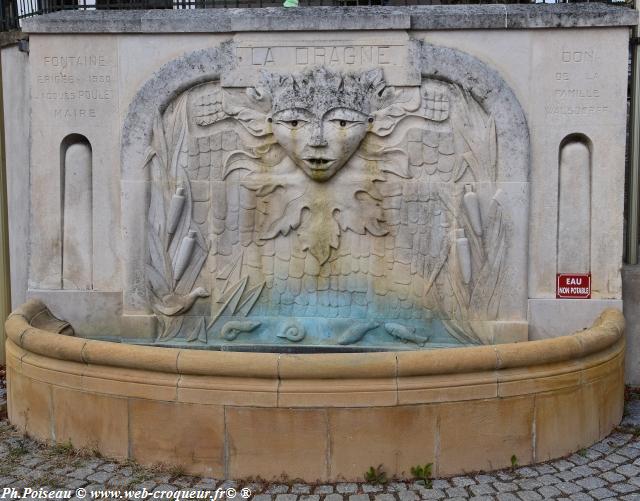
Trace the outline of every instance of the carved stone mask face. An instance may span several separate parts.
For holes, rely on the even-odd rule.
[[[362,112],[337,106],[324,112],[314,113],[308,109],[294,108],[285,109],[274,113],[272,129],[276,139],[295,163],[299,167],[313,180],[322,182],[328,180],[340,170],[358,148],[368,129],[368,116]]]
[[[270,97],[272,131],[276,139],[296,165],[302,169],[311,179],[321,182],[331,179],[347,162],[358,148],[370,127],[369,115],[374,97],[380,95],[386,86],[381,69],[370,70],[355,74],[347,74],[320,67],[296,74],[282,75],[263,73],[262,85],[254,93],[259,100],[265,95]]]

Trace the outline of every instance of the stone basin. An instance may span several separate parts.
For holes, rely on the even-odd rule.
[[[621,420],[623,409],[624,318],[618,310],[605,310],[590,329],[554,339],[479,347],[375,353],[293,354],[221,352],[132,345],[85,339],[47,331],[61,326],[41,302],[31,301],[13,313],[6,322],[9,418],[19,429],[41,441],[67,443],[117,459],[131,459],[146,465],[161,463],[181,466],[189,473],[231,478],[260,477],[271,480],[284,475],[309,481],[361,480],[365,470],[382,463],[389,474],[407,477],[412,466],[432,462],[435,476],[508,467],[514,455],[519,465],[550,460],[586,447],[609,434]]]

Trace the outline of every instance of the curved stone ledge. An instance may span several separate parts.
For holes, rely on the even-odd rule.
[[[191,473],[238,478],[258,475],[270,479],[281,475],[313,481],[360,479],[369,466],[383,463],[391,475],[407,475],[413,465],[433,462],[436,476],[507,467],[513,454],[521,465],[546,460],[583,448],[607,435],[621,420],[623,401],[623,316],[616,310],[605,311],[591,329],[560,338],[516,344],[395,353],[323,354],[289,354],[212,352],[129,345],[96,341],[48,332],[29,324],[38,316],[41,326],[47,326],[42,304],[32,301],[13,313],[6,323],[9,418],[18,428],[45,442],[70,442],[115,458],[132,458],[144,464],[165,463],[182,465]]]
[[[376,353],[288,354],[230,352],[164,348],[107,342],[60,335],[34,327],[30,324],[37,313],[46,307],[37,300],[31,300],[9,316],[6,324],[7,336],[16,345],[31,353],[61,360],[101,366],[190,375],[256,378],[303,379],[383,378],[457,374],[541,366],[588,357],[610,348],[621,338],[624,327],[624,319],[619,311],[611,309],[604,312],[591,329],[567,336],[544,340],[488,346],[444,349],[437,350]]]

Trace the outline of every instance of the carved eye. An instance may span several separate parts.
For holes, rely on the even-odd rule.
[[[336,118],[329,121],[336,127],[342,128],[343,129],[352,127],[363,123],[363,122],[356,120],[350,120],[342,118]]]
[[[307,121],[299,119],[292,119],[290,120],[278,120],[277,123],[283,125],[288,128],[291,129],[297,129],[302,127],[308,123]]]

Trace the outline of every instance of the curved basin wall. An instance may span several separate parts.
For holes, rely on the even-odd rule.
[[[67,442],[117,458],[131,458],[143,464],[165,463],[182,465],[190,473],[238,478],[258,475],[266,479],[285,475],[306,480],[360,479],[368,466],[382,464],[391,475],[407,475],[412,465],[433,462],[435,476],[508,467],[514,454],[522,465],[558,457],[587,446],[606,436],[620,421],[623,408],[623,317],[619,311],[607,310],[591,329],[556,339],[495,346],[390,353],[297,355],[217,352],[129,345],[82,339],[48,332],[36,327],[47,312],[43,304],[32,301],[10,316],[6,324],[10,422],[39,441]]]

